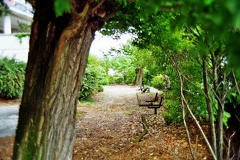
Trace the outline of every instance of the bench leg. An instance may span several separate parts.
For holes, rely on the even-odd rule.
[[[154,114],[157,114],[157,108],[154,108]]]

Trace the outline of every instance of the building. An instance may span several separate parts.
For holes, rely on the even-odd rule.
[[[21,40],[16,37],[17,34],[22,33],[30,33],[30,28],[32,21],[33,15],[33,11],[32,6],[28,3],[25,2],[25,0],[4,0],[5,4],[9,7],[10,12],[9,14],[5,14],[1,17],[0,18],[0,58],[3,57],[15,57],[17,60],[22,61],[27,61],[29,46],[29,37],[25,37],[21,39]]]

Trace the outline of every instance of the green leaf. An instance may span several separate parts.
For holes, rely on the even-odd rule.
[[[227,123],[228,120],[231,116],[231,114],[227,112],[224,112],[223,117],[223,123],[228,130],[229,127]]]
[[[209,5],[212,4],[213,0],[204,0],[205,5]]]
[[[71,9],[71,5],[69,1],[70,0],[55,0],[54,5],[55,13],[57,17],[60,16],[61,16],[65,13],[69,12]]]
[[[240,12],[238,12],[237,14],[236,12],[235,19],[235,27],[238,27],[239,29],[240,25]]]

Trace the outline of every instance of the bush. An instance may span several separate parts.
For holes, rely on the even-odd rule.
[[[164,85],[163,87],[164,78],[163,75],[160,74],[154,77],[153,78],[151,82],[152,86],[158,89],[163,89]]]
[[[165,98],[165,102],[164,109],[165,107],[168,112],[169,113],[163,114],[164,121],[165,120],[168,125],[173,124],[181,124],[182,120],[182,109],[180,105],[179,107],[179,99],[177,98],[173,100],[173,99],[171,100],[167,98]]]
[[[82,84],[80,92],[79,100],[86,100],[90,98],[91,98],[92,94],[96,91],[98,90],[98,85],[97,74],[92,70],[88,68],[87,67],[84,75]]]
[[[106,70],[103,67],[101,60],[99,60],[96,56],[90,55],[88,58],[88,62],[83,79],[83,80],[80,92],[79,100],[91,100],[91,98],[94,93],[101,92],[103,91],[103,85],[109,84],[109,80],[107,76]]]
[[[108,75],[107,76],[106,74],[102,76],[99,82],[101,85],[108,85],[110,82]]]
[[[14,58],[10,59],[9,59],[5,57],[5,58],[0,59],[0,97],[5,98],[14,98],[18,97],[21,92],[22,92],[24,87],[25,71],[26,67],[26,63],[22,62],[17,62]]]
[[[116,76],[118,75],[114,76],[113,81],[114,79],[114,84],[123,84],[124,82],[124,78],[121,76]]]

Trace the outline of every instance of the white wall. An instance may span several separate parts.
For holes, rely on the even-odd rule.
[[[27,62],[28,57],[29,43],[29,37],[26,37],[22,39],[22,43],[14,34],[0,34],[0,58],[3,57],[7,57],[12,58],[13,56],[16,60],[20,61],[24,61]]]

